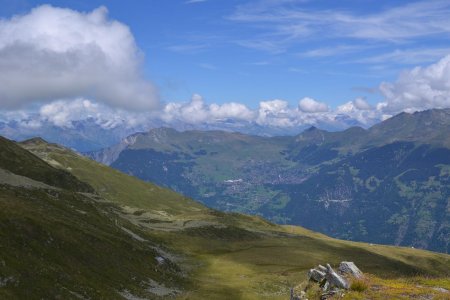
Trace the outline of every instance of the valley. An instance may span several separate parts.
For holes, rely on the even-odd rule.
[[[368,129],[353,127],[341,132],[329,132],[312,127],[297,136],[273,137],[261,137],[221,131],[191,131],[179,132],[173,129],[161,128],[132,135],[116,146],[98,152],[88,153],[88,156],[128,174],[172,189],[216,209],[260,215],[279,224],[296,224],[342,239],[415,247],[448,253],[450,249],[449,172],[450,143],[447,133],[450,128],[450,110],[440,110],[436,109],[412,114],[402,113]]]

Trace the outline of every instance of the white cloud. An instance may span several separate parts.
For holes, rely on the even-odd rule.
[[[114,128],[118,126],[131,127],[145,123],[148,116],[144,113],[132,112],[111,107],[82,98],[71,100],[58,100],[41,106],[38,112],[38,118],[33,121],[49,122],[60,127],[72,128],[75,121],[92,120],[98,125],[105,129]],[[29,118],[22,118],[26,120]]]
[[[334,110],[323,108],[306,112],[295,106],[290,106],[288,102],[278,99],[260,102],[258,108],[252,110],[243,104],[234,102],[220,104],[214,103],[207,105],[201,95],[194,94],[189,102],[181,103],[168,103],[160,111],[144,112],[133,112],[112,107],[83,98],[72,100],[59,100],[43,105],[36,111],[14,111],[0,112],[0,121],[11,124],[17,124],[19,131],[29,132],[34,129],[38,133],[41,127],[48,128],[49,123],[61,128],[76,129],[80,122],[86,121],[90,124],[94,123],[104,129],[118,129],[128,133],[132,130],[144,130],[155,127],[166,126],[182,129],[187,128],[237,130],[245,132],[251,132],[259,126],[268,130],[258,131],[263,134],[270,134],[272,129],[292,133],[299,132],[306,126],[314,125],[330,129],[342,129],[355,124],[353,120],[364,126],[372,125],[381,118],[380,114],[381,110],[366,108],[367,103],[356,99]],[[315,106],[323,106],[320,102],[312,99],[299,102],[306,103],[311,103]],[[8,134],[4,130],[0,128],[1,134]]]
[[[101,7],[87,13],[82,13],[72,10],[43,5],[36,8],[27,14],[0,21],[0,96],[1,106],[8,108],[19,107],[34,101],[48,101],[64,98],[90,97],[114,107],[130,109],[152,109],[158,105],[158,95],[155,87],[143,78],[141,73],[142,55],[137,47],[132,34],[126,25],[110,19],[106,7]]]
[[[301,111],[308,113],[314,113],[325,112],[329,110],[328,106],[324,103],[319,102],[311,98],[307,97],[303,98],[299,102],[298,106]]]
[[[212,104],[208,105],[204,103],[203,97],[195,93],[192,97],[190,102],[186,103],[170,103],[166,105],[161,116],[160,116],[162,120],[169,123],[177,121],[185,122],[190,124],[207,123],[212,123],[227,119],[232,119],[240,121],[251,121],[254,117],[254,113],[249,108],[242,104],[233,102],[220,105],[218,104]]]
[[[254,112],[244,105],[239,103],[232,102],[230,103],[226,103],[221,105],[215,104],[211,104],[209,107],[210,115],[217,120],[230,119],[234,119],[248,121],[253,119],[255,114]]]
[[[410,111],[408,112],[433,108],[445,108],[450,107],[450,54],[436,63],[426,67],[416,67],[411,70],[402,72],[394,83],[389,83],[385,82],[380,85],[380,90],[385,98],[385,103],[379,104],[379,108],[386,112],[395,113],[401,111]]]
[[[357,98],[353,100],[339,106],[338,106],[334,112],[337,115],[343,115],[351,119],[356,121],[360,124],[366,126],[374,124],[382,119],[382,111],[373,107],[362,98]]]
[[[269,101],[262,101],[259,105],[258,114],[256,119],[256,123],[260,125],[280,127],[290,127],[294,125],[292,118],[293,110],[289,106],[288,102],[283,100],[276,99]]]

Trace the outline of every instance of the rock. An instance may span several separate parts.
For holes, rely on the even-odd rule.
[[[324,273],[326,273],[327,269],[327,268],[321,265],[318,265],[317,269],[323,272]]]
[[[316,269],[310,269],[308,273],[308,279],[311,280],[318,282],[321,282],[325,276],[325,273]]]
[[[334,287],[340,288],[347,289],[349,288],[349,284],[346,279],[337,274],[331,267],[328,263],[326,266],[327,270],[327,272],[325,275],[325,277],[331,288]]]
[[[363,274],[356,265],[352,262],[347,262],[343,261],[345,262],[341,262],[339,266],[339,272],[342,274],[347,274],[356,278],[362,278],[363,276]]]
[[[158,256],[154,258],[156,259],[156,260],[159,265],[164,264],[165,262],[165,258],[161,257],[162,256]]]
[[[290,290],[290,300],[301,300],[305,298],[302,298],[302,295],[299,297],[294,294],[294,290],[292,287]]]

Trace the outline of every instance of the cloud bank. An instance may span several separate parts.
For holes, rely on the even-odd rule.
[[[434,64],[424,67],[418,67],[405,71],[393,82],[384,82],[380,84],[379,91],[382,97],[378,103],[371,105],[363,98],[357,98],[349,101],[333,109],[324,103],[310,97],[305,97],[299,100],[297,106],[291,106],[286,100],[278,99],[261,101],[257,108],[251,108],[243,104],[234,102],[219,104],[213,103],[208,105],[200,94],[194,94],[188,102],[172,102],[165,104],[160,110],[145,112],[134,112],[84,98],[80,98],[73,100],[59,100],[43,105],[37,110],[31,112],[24,110],[6,111],[0,114],[0,121],[7,122],[13,121],[25,128],[37,128],[46,122],[61,127],[69,128],[77,121],[90,120],[102,128],[107,129],[120,127],[127,128],[148,128],[156,126],[170,126],[178,128],[218,129],[245,130],[245,127],[275,128],[294,131],[313,125],[329,129],[342,129],[355,125],[368,127],[395,114],[403,111],[410,112],[434,108],[450,108],[450,54]]]
[[[88,97],[110,106],[134,110],[148,110],[156,108],[158,104],[158,94],[155,86],[144,78],[141,71],[143,58],[128,27],[122,23],[109,19],[107,10],[104,6],[87,13],[83,13],[72,10],[43,5],[34,9],[29,13],[0,21],[0,103],[2,108],[17,108],[36,101],[44,102],[64,98]]]

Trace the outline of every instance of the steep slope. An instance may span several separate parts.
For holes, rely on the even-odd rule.
[[[44,159],[72,172],[81,180],[89,182],[104,199],[114,201],[121,209],[121,218],[139,226],[143,232],[139,232],[141,236],[146,236],[178,257],[177,263],[188,275],[189,281],[179,298],[186,299],[287,299],[290,287],[301,281],[309,267],[324,261],[334,264],[342,260],[353,260],[364,270],[385,278],[395,278],[399,276],[413,276],[421,274],[443,277],[442,282],[447,282],[446,276],[450,275],[450,256],[412,249],[382,246],[340,241],[294,226],[280,226],[269,223],[258,217],[252,217],[234,213],[228,214],[211,210],[166,190],[160,189],[149,183],[145,183],[57,146],[44,143],[25,143],[25,147]],[[131,191],[153,189],[152,193],[135,193]],[[119,190],[116,185],[120,182],[125,182]],[[166,197],[174,194],[174,198]],[[168,254],[164,257],[173,257]]]
[[[52,167],[38,158],[34,155],[18,146],[13,142],[6,139],[0,136],[0,147],[2,150],[0,153],[0,168],[10,171],[18,175],[21,175],[54,186],[74,191],[91,192],[94,190],[88,185],[79,181],[71,174],[65,171]]]
[[[157,250],[157,245],[149,240],[144,232],[121,217],[119,208],[103,200],[97,195],[87,192],[94,192],[93,188],[77,179],[68,172],[52,167],[34,155],[8,140],[1,139],[0,152],[0,249],[0,298],[5,299],[81,299],[123,299],[126,294],[144,297],[154,297],[154,282],[165,282],[168,291],[173,291],[170,287],[181,288],[185,282],[176,265],[168,261],[163,265],[159,264],[156,258],[161,255]],[[39,139],[32,143],[43,143]],[[70,189],[60,188],[70,185]]]
[[[192,131],[180,132],[166,128],[155,129],[148,132],[135,134],[116,147],[89,155],[130,175],[171,188],[185,195],[199,200],[208,206],[226,211],[235,211],[262,215],[278,223],[291,223],[305,226],[341,238],[418,247],[445,252],[450,252],[446,236],[449,216],[445,208],[448,203],[447,170],[450,166],[445,157],[445,150],[449,149],[450,109],[425,111],[412,114],[402,113],[366,130],[358,127],[353,127],[341,132],[329,132],[312,127],[295,137],[282,137],[266,138],[233,133],[212,131],[208,132]],[[332,213],[328,203],[344,203],[339,199],[351,195],[352,202],[347,203],[351,208]],[[370,220],[379,208],[387,210],[376,225]],[[340,175],[343,163],[350,165],[347,175]],[[386,174],[379,174],[379,167],[384,168],[385,163],[390,171]],[[327,218],[335,224],[345,223],[349,226],[341,226],[319,221]],[[335,197],[337,192],[340,196],[332,201],[321,201],[325,197]],[[315,217],[306,216],[309,210],[314,210]],[[361,178],[349,172],[359,172],[365,175]],[[405,186],[399,178],[409,177]],[[353,162],[360,161],[365,156],[364,162],[353,166]],[[406,148],[399,146],[401,142],[409,143]],[[437,159],[427,159],[438,153]],[[404,221],[393,220],[398,216]],[[393,162],[390,155],[395,155]]]

